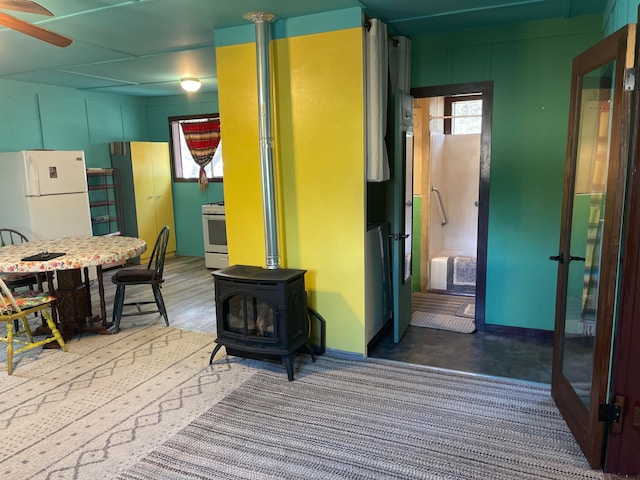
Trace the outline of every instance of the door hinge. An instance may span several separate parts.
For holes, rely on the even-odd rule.
[[[622,429],[622,425],[621,421],[624,405],[624,397],[620,396],[616,396],[613,403],[605,404],[600,404],[599,407],[598,420],[610,424],[611,432],[614,433],[621,433]]]
[[[613,404],[599,404],[599,411],[598,420],[608,423],[619,423],[622,411],[621,407],[617,405]]]
[[[638,90],[638,84],[637,80],[639,76],[638,73],[638,68],[626,68],[624,74],[624,91],[633,91]]]
[[[640,427],[640,405],[636,405],[633,410],[632,425],[635,427]]]

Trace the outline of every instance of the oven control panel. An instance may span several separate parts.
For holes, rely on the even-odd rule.
[[[205,214],[223,214],[225,213],[224,206],[224,202],[213,202],[211,203],[203,204],[202,207],[202,213]]]

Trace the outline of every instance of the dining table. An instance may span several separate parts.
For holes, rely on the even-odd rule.
[[[38,240],[0,247],[0,272],[6,273],[21,272],[43,272],[47,274],[49,290],[56,295],[54,317],[65,340],[72,338],[80,331],[93,331],[104,334],[111,333],[111,323],[107,321],[103,279],[103,267],[122,265],[146,251],[147,246],[145,241],[139,238],[116,235],[73,237]],[[91,282],[89,271],[90,267],[95,267],[100,303],[100,315],[95,318],[92,313]]]

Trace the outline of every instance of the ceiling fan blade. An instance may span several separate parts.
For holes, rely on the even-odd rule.
[[[73,40],[69,38],[51,31],[43,28],[18,19],[9,15],[0,12],[0,24],[12,29],[31,36],[54,45],[61,47],[65,47],[71,44]]]
[[[10,10],[43,15],[50,16],[55,16],[50,11],[38,4],[30,0],[0,0],[0,8]]]

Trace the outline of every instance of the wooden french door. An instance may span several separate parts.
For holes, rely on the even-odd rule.
[[[629,150],[631,107],[634,84],[629,74],[634,66],[636,28],[634,23],[623,28],[575,58],[573,63],[572,84],[561,231],[558,255],[549,258],[558,261],[558,274],[552,381],[552,396],[592,467],[599,468],[602,464],[605,421],[599,420],[599,407],[608,403],[610,361],[617,306],[622,221]]]

